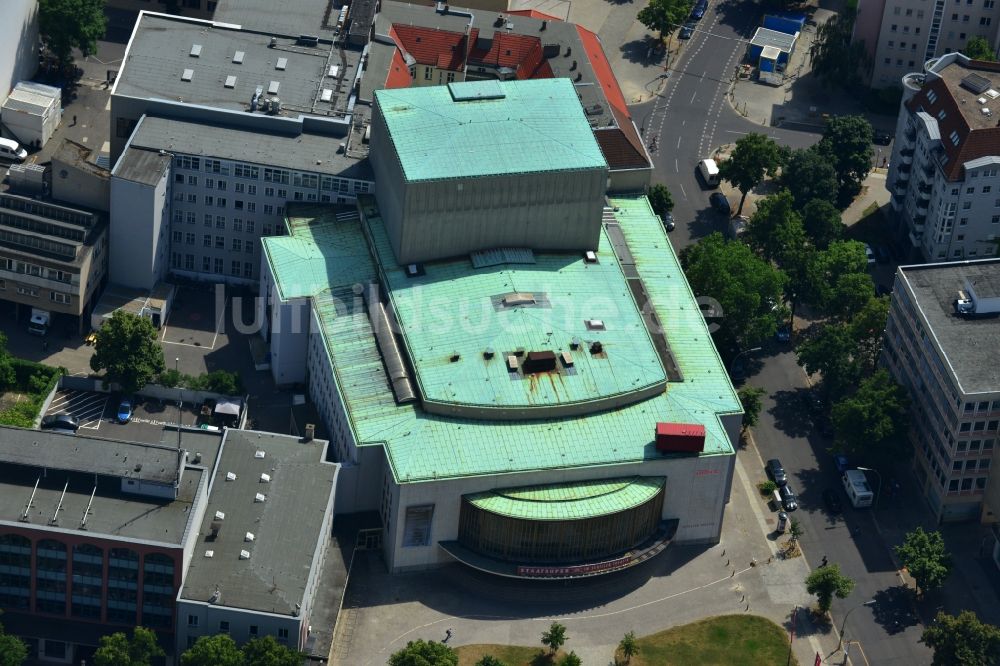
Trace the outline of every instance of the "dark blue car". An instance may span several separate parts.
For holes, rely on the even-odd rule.
[[[693,9],[691,14],[691,18],[695,20],[699,20],[703,18],[704,15],[707,10],[708,4],[708,0],[698,0]]]

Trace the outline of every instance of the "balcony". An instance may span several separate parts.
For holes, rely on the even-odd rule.
[[[933,164],[930,163],[923,165],[922,170],[923,174],[929,179],[933,179],[935,172],[935,168]]]
[[[907,190],[907,184],[905,180],[899,180],[897,179],[892,188],[893,193],[898,196],[904,196]]]
[[[929,204],[929,198],[925,197],[919,197],[916,201],[916,210],[926,212]]]
[[[928,199],[934,189],[930,184],[921,183],[917,189],[921,195],[925,195]]]

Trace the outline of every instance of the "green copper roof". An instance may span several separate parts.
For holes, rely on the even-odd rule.
[[[496,412],[512,408],[525,415],[559,406],[567,414],[572,403],[588,403],[573,410],[580,411],[601,401],[622,403],[664,388],[666,375],[606,234],[602,230],[596,263],[586,262],[582,253],[535,254],[532,263],[474,267],[469,259],[424,264],[425,275],[411,277],[397,264],[383,225],[373,223],[370,230],[408,353],[424,400],[455,408],[432,410],[457,414],[463,406]],[[556,360],[557,371],[531,377],[509,373],[506,358],[518,351],[567,353],[573,365],[564,369],[564,361]],[[520,305],[505,305],[504,298],[534,301]],[[591,342],[601,342],[602,354],[590,354]],[[483,358],[487,349],[494,352],[492,359]],[[576,351],[571,348],[574,338],[580,342]],[[599,319],[601,327],[586,324]]]
[[[608,169],[571,81],[567,77],[519,81],[488,81],[458,82],[447,85],[377,90],[374,95],[406,179],[411,181],[586,169]]]
[[[530,520],[577,520],[619,513],[639,506],[654,498],[664,487],[665,479],[661,477],[636,477],[625,479],[612,479],[501,489],[465,496],[466,500],[481,510],[507,517]]]
[[[456,477],[637,462],[661,457],[654,447],[655,424],[660,421],[699,423],[706,427],[705,455],[732,455],[733,448],[718,416],[741,413],[740,405],[663,228],[644,197],[611,199],[635,262],[683,374],[682,382],[671,382],[655,396],[624,407],[574,417],[505,421],[450,417],[426,412],[416,403],[396,405],[366,313],[352,308],[353,285],[379,274],[372,254],[350,252],[344,261],[328,261],[327,285],[312,294],[337,391],[348,409],[350,425],[360,446],[384,446],[396,480],[403,483]],[[368,235],[375,238],[384,233],[373,196],[360,196],[361,208],[373,213],[364,220],[335,220],[332,214],[316,217],[320,207],[290,208],[289,230],[298,237],[302,217],[309,220],[306,230],[332,224],[327,238],[311,231],[316,250],[338,252]],[[451,264],[466,266],[465,274],[454,268],[449,278],[456,291],[473,270],[467,259],[443,263],[441,270]],[[298,278],[298,273],[287,266],[275,279]],[[393,263],[383,267],[388,274],[400,268]],[[599,251],[600,262],[611,260]],[[279,283],[280,293],[292,293]],[[276,239],[264,239],[266,248]],[[484,269],[502,271],[510,267]]]

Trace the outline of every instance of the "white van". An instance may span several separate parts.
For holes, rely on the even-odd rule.
[[[845,491],[855,508],[860,508],[872,506],[873,501],[873,494],[863,471],[855,469],[851,470],[847,470],[843,473],[842,480]]]
[[[27,156],[27,151],[20,146],[16,141],[4,138],[0,138],[0,159],[19,162],[23,161]]]
[[[707,186],[711,188],[718,187],[720,181],[719,176],[719,169],[714,159],[702,159],[698,165],[698,170]]]

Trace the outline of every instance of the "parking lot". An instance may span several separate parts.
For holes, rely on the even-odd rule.
[[[214,350],[222,331],[229,298],[221,294],[217,296],[214,290],[197,291],[190,288],[179,288],[176,292],[159,340],[166,345],[177,345],[200,348],[209,351]]]
[[[119,395],[92,391],[70,390],[59,390],[45,415],[67,413],[73,415],[80,423],[80,435],[149,443],[169,442],[176,435],[173,428],[178,422],[177,403],[139,397],[133,403],[133,415],[129,422],[124,424],[117,423],[116,415],[121,399]],[[197,426],[199,411],[186,402],[180,412],[181,423],[187,427]]]

